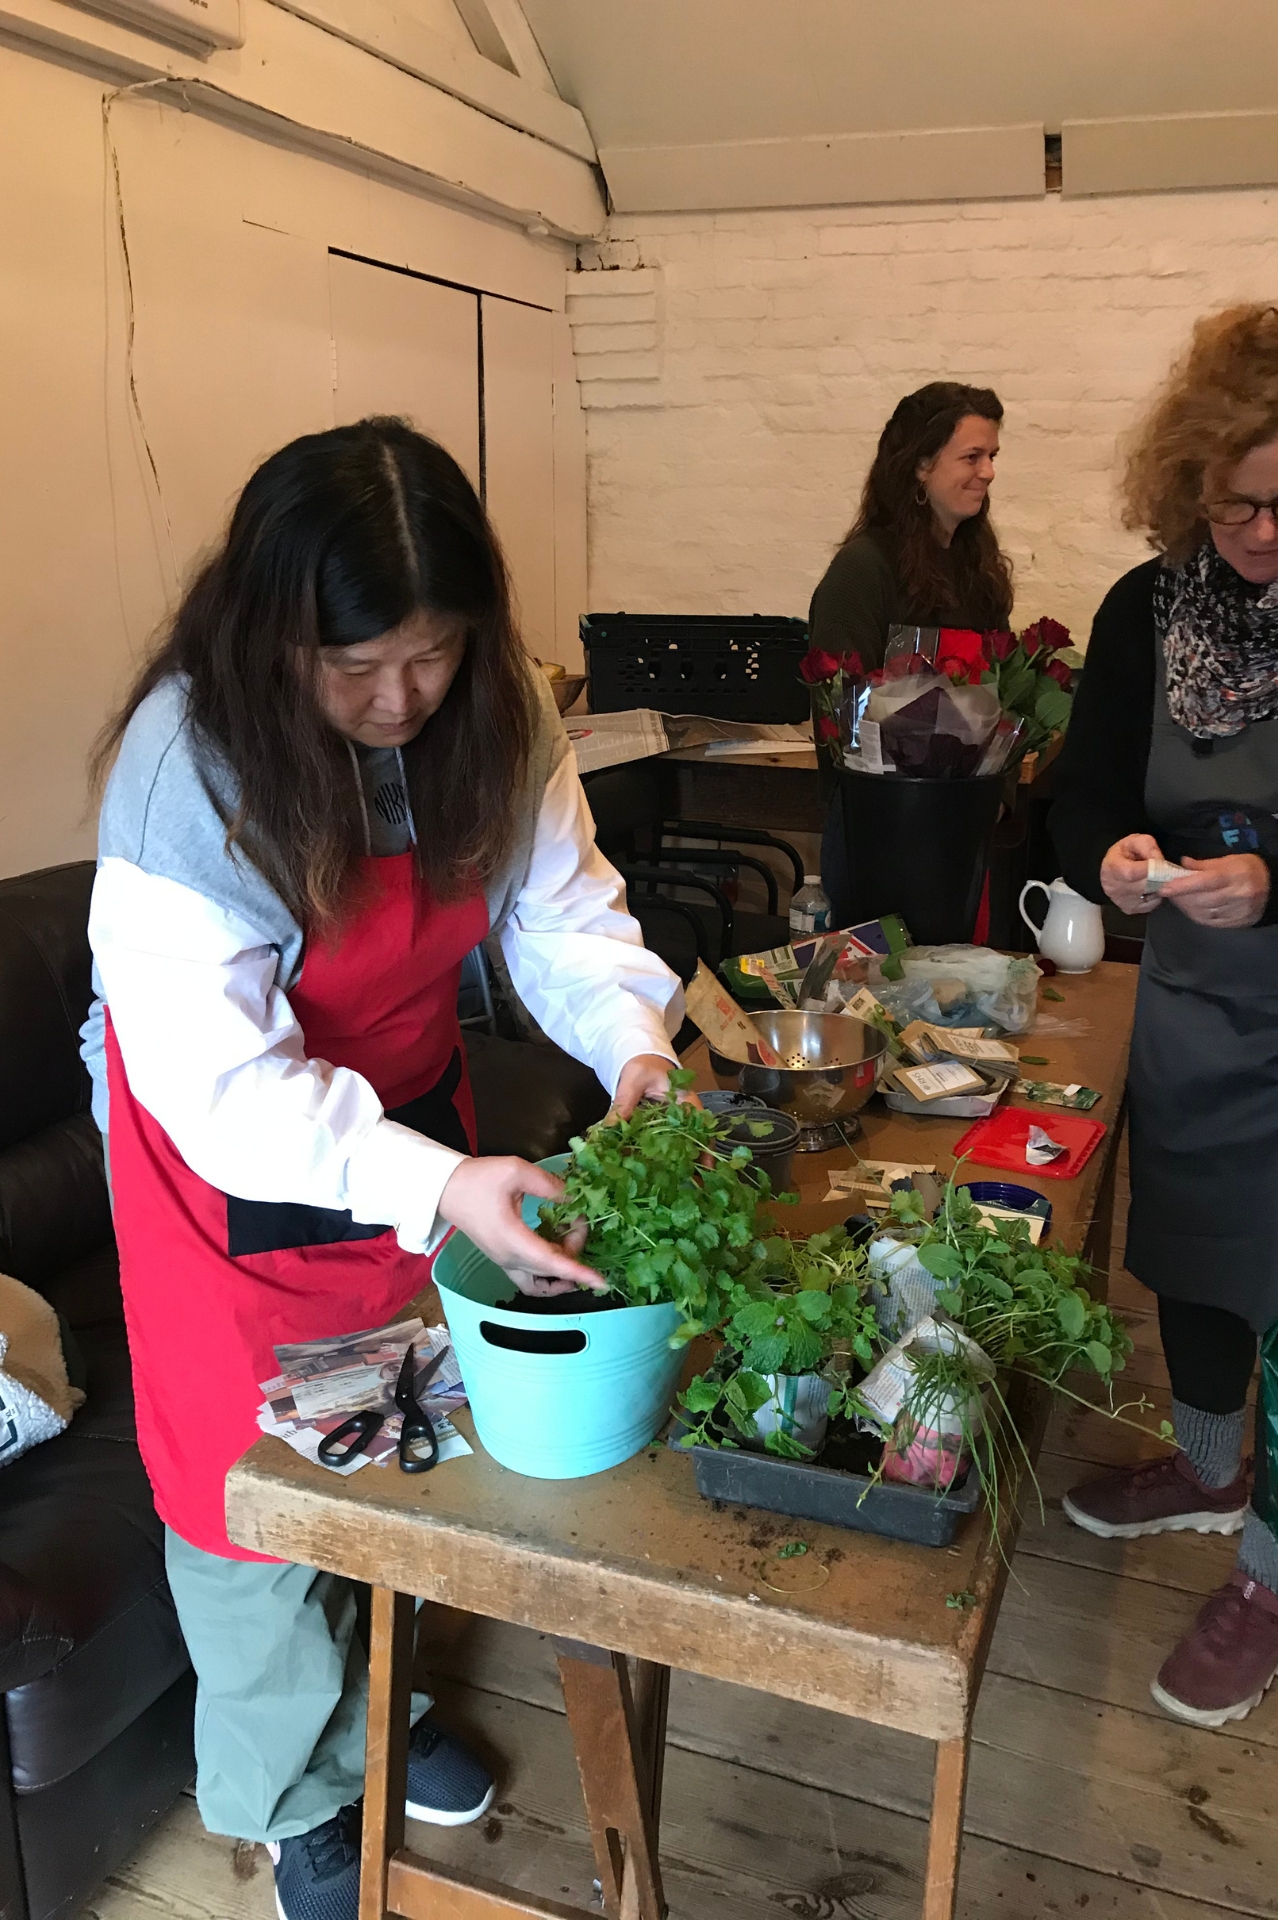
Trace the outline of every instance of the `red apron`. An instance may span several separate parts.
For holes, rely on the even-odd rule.
[[[212,1188],[189,1169],[165,1131],[133,1098],[108,1011],[106,1038],[110,1099],[110,1151],[116,1233],[135,1387],[138,1441],[162,1519],[189,1544],[242,1561],[267,1559],[231,1544],[225,1531],[224,1484],[229,1467],[255,1441],[261,1382],[277,1373],[273,1344],[340,1335],[392,1319],[430,1280],[430,1260],[401,1250],[392,1229],[353,1223],[349,1213],[286,1203],[246,1202]],[[307,944],[301,977],[288,996],[311,1056],[367,1077],[390,1116],[462,1151],[474,1151],[474,1115],[456,1011],[461,959],[489,930],[482,895],[443,907],[434,902],[408,854],[363,862],[364,899],[335,946]]]

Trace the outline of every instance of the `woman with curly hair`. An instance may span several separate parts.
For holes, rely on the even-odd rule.
[[[1149,917],[1130,1062],[1131,1200],[1126,1267],[1155,1293],[1173,1397],[1175,1454],[1094,1479],[1065,1497],[1073,1522],[1103,1537],[1133,1538],[1177,1529],[1242,1535],[1237,1568],[1165,1661],[1151,1689],[1165,1711],[1207,1728],[1245,1717],[1278,1673],[1278,1540],[1261,1415],[1250,1505],[1243,1454],[1245,1407],[1258,1341],[1278,1320],[1278,678],[1278,306],[1246,305],[1204,319],[1130,446],[1124,489],[1126,525],[1145,530],[1158,556],[1124,575],[1100,606],[1062,760],[1051,826],[1067,881],[1086,896]],[[1184,868],[1165,885],[1156,862]]]
[[[884,429],[863,490],[859,513],[813,596],[810,613],[811,644],[839,658],[854,650],[868,669],[881,664],[891,624],[958,627],[983,631],[1007,626],[1012,606],[1011,567],[1000,549],[988,513],[1003,407],[994,391],[954,382],[933,382],[901,399]]]

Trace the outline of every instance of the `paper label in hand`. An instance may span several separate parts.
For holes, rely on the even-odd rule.
[[[1186,877],[1190,871],[1182,866],[1160,859],[1151,859],[1147,864],[1147,870],[1143,885],[1146,893],[1154,893],[1181,877]]]
[[[696,972],[686,991],[687,1014],[717,1052],[736,1062],[774,1067],[780,1065],[779,1056],[703,962],[699,960]]]

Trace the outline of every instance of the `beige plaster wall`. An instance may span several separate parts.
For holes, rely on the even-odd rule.
[[[121,240],[98,80],[50,60],[0,46],[0,228],[5,252],[0,284],[0,583],[0,875],[92,853],[94,840],[83,775],[86,751],[201,549],[214,538],[236,492],[256,461],[288,437],[331,424],[334,414],[327,249],[336,247],[528,303],[562,319],[565,244],[422,196],[143,96],[121,96],[110,110],[135,290],[134,370],[143,429],[129,395]],[[584,484],[565,470],[566,549],[584,544]],[[570,366],[556,401],[562,413],[577,405]]]

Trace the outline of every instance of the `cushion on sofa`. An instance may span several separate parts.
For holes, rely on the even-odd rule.
[[[123,1326],[102,1325],[77,1336],[87,1368],[88,1398],[68,1430],[15,1462],[0,1484],[0,1690],[4,1690],[14,1781],[20,1791],[32,1791],[81,1767],[179,1677],[188,1661],[164,1575],[163,1534],[134,1438],[130,1370]]]
[[[111,1217],[101,1138],[91,1115],[86,1112],[56,1121],[24,1140],[0,1149],[0,1271],[9,1273],[48,1296],[49,1284],[70,1267],[112,1243]]]

